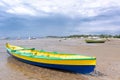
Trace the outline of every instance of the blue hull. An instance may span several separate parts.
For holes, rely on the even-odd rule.
[[[50,64],[40,63],[26,60],[19,58],[15,56],[14,56],[7,51],[9,55],[10,54],[11,55],[18,60],[32,65],[43,67],[55,69],[63,70],[72,72],[77,73],[87,74],[93,71],[94,71],[95,65],[62,65]]]

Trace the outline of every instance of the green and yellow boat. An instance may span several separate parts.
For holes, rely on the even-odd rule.
[[[6,48],[8,53],[18,60],[26,63],[38,66],[57,69],[73,72],[76,73],[81,73],[86,74],[91,72],[94,71],[95,65],[96,67],[96,59],[95,57],[91,57],[75,54],[70,54],[55,52],[48,52],[41,50],[35,50],[35,48],[25,48],[18,46],[11,45],[7,43],[6,44]]]

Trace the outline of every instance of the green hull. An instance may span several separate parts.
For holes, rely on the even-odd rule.
[[[105,43],[105,40],[85,40],[87,44],[88,43]]]

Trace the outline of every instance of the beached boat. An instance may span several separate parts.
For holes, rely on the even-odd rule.
[[[15,58],[23,62],[38,66],[57,69],[73,72],[76,73],[81,73],[86,74],[91,72],[95,70],[94,69],[96,64],[96,59],[95,57],[81,56],[83,55],[74,54],[70,54],[55,52],[46,52],[42,50],[35,50],[35,48],[25,48],[18,46],[11,45],[7,43],[6,42],[6,46],[7,52]]]
[[[104,39],[86,39],[86,41],[85,39],[86,43],[105,43],[106,40]]]

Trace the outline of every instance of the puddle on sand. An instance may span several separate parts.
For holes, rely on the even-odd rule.
[[[102,76],[108,76],[103,73],[99,71],[95,70],[88,75],[97,77]]]

